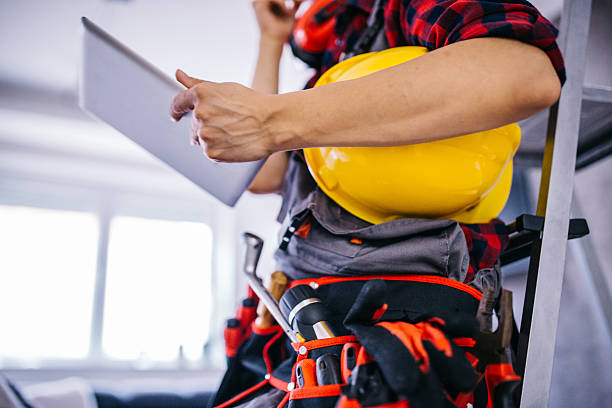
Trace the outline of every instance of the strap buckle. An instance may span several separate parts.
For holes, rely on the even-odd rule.
[[[303,211],[303,212],[293,217],[289,226],[285,231],[282,236],[281,241],[279,245],[280,250],[286,251],[291,239],[294,235],[297,230],[303,225],[310,214],[310,211]]]

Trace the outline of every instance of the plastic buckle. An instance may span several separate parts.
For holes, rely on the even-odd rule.
[[[304,211],[293,218],[289,226],[285,231],[282,236],[281,241],[279,245],[279,249],[286,251],[287,248],[291,239],[295,233],[304,223],[308,217],[310,212],[308,211]]]

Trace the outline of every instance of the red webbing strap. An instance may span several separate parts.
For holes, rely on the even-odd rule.
[[[283,408],[287,403],[289,399],[289,393],[286,393],[284,397],[281,401],[277,406],[277,408]]]
[[[475,298],[480,301],[482,293],[476,289],[464,283],[440,276],[430,275],[369,275],[371,276],[348,277],[331,277],[331,276],[314,279],[309,279],[295,280],[289,283],[289,288],[302,284],[310,284],[312,281],[319,285],[326,285],[340,282],[369,280],[374,279],[381,279],[391,281],[406,281],[428,283],[438,284],[454,288],[462,291],[471,295]]]
[[[350,400],[343,395],[339,400],[335,408],[362,408],[362,407],[357,400]],[[405,399],[400,401],[369,407],[372,408],[410,408],[410,404]]]
[[[407,400],[401,400],[401,401],[379,405],[370,408],[410,408],[410,405]]]
[[[265,380],[248,389],[235,396],[229,400],[221,404],[216,406],[215,408],[224,408],[232,405],[241,399],[245,397],[251,393],[261,388],[269,383],[269,380]]]
[[[281,330],[267,342],[264,347],[262,353],[265,365],[266,365],[266,371],[270,376],[273,369],[271,361],[270,362],[269,351],[270,347],[279,339],[284,335],[284,332]]]
[[[322,385],[300,388],[298,388],[290,392],[289,400],[302,399],[314,398],[327,397],[332,397],[339,396],[341,392],[341,384],[331,384],[329,385]]]
[[[280,390],[287,391],[288,387],[288,383],[275,377],[271,376],[270,377],[269,382],[273,387],[278,389]]]
[[[313,340],[305,342],[293,343],[292,342],[292,346],[295,351],[299,353],[300,348],[305,347],[308,351],[325,347],[335,346],[338,345],[342,345],[348,342],[358,342],[357,338],[353,335],[347,335],[345,336],[341,336],[329,338]]]

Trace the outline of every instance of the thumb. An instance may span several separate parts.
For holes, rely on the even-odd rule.
[[[194,78],[188,75],[183,71],[179,69],[177,69],[175,75],[177,80],[187,88],[191,88],[196,85],[203,82],[205,81],[195,78]]]

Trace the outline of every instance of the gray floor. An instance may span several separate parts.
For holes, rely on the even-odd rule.
[[[571,243],[568,250],[562,297],[551,392],[551,407],[612,407],[612,340],[604,322],[593,288],[586,271],[579,267]],[[581,171],[576,177],[576,191],[589,225],[598,257],[609,284],[612,288],[612,204],[612,157]],[[504,285],[514,292],[515,313],[520,320],[520,307],[524,295],[525,275],[520,273],[514,273],[504,276]],[[538,174],[531,174],[529,179],[537,188]],[[533,199],[537,192],[531,189]]]

